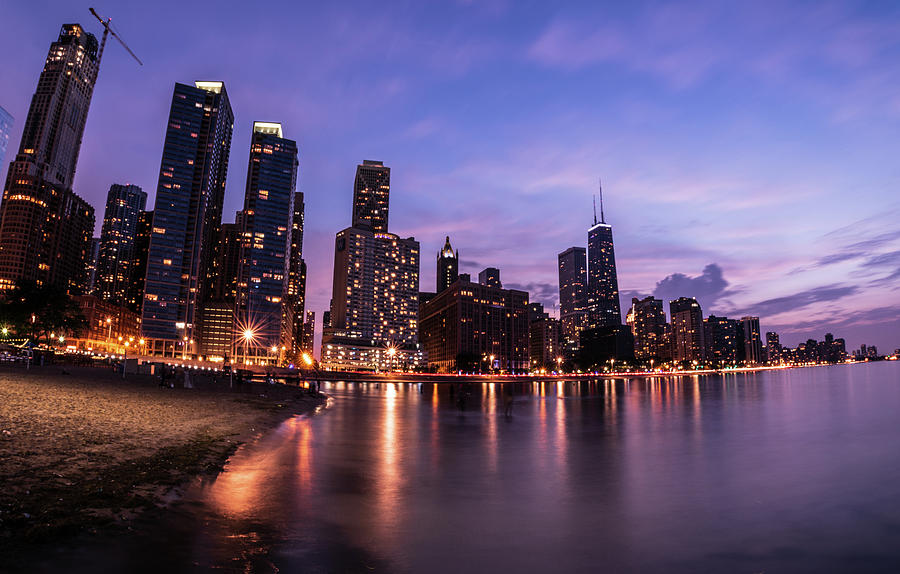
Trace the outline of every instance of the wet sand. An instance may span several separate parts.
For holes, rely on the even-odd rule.
[[[193,377],[193,388],[161,388],[156,377],[129,374],[126,380],[108,369],[52,366],[32,368],[2,366],[0,370],[0,500],[0,556],[10,565],[80,536],[129,530],[134,519],[146,510],[155,509],[178,497],[179,489],[196,475],[217,473],[237,446],[293,415],[312,411],[325,401],[295,387],[254,383],[231,388],[227,379],[217,383],[207,377]]]

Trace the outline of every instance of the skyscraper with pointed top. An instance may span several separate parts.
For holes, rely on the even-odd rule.
[[[588,328],[610,327],[621,325],[621,318],[612,226],[606,223],[603,208],[602,183],[599,196],[601,217],[598,223],[596,213],[596,201],[594,208],[594,225],[588,230],[588,283],[587,298]]]
[[[458,250],[454,252],[448,236],[446,236],[444,245],[437,255],[437,266],[436,293],[440,293],[446,289],[456,281],[459,275],[458,268],[458,261],[459,255]]]

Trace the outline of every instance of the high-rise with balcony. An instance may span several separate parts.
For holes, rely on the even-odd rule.
[[[96,292],[102,298],[114,304],[121,305],[125,303],[129,286],[132,281],[132,270],[134,255],[134,249],[139,219],[146,205],[147,195],[139,186],[128,184],[112,184],[108,192],[103,223],[101,232],[96,284]]]
[[[198,308],[215,273],[212,266],[217,243],[221,236],[221,218],[234,117],[223,82],[198,82],[193,85],[175,83],[169,115],[157,189],[146,276],[142,323],[148,353],[163,355],[185,354],[184,343],[202,336],[198,328]]]
[[[292,306],[297,300],[288,294],[295,217],[294,206],[299,162],[297,143],[284,137],[281,123],[254,122],[243,211],[243,236],[238,274],[237,317],[240,333],[247,333],[247,339],[235,348],[235,354],[252,363],[280,363],[284,351],[294,347],[294,310]]]
[[[52,43],[27,115],[18,152],[8,171],[0,212],[0,289],[9,289],[19,280],[35,281],[39,284],[54,284],[76,294],[84,289],[84,271],[87,265],[94,225],[94,209],[72,191],[78,157],[99,66],[98,41],[78,24],[65,24],[56,41]]]

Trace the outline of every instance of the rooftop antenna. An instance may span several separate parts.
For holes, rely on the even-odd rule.
[[[593,224],[597,226],[597,220],[596,199],[596,194],[594,194],[593,196],[592,194],[593,206]]]
[[[603,209],[602,186],[602,178],[598,178],[599,192],[600,201],[601,215],[601,223],[605,225],[605,218]],[[595,224],[596,222],[596,211],[595,213]]]

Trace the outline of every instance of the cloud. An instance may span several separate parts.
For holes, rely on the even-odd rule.
[[[697,299],[704,311],[708,312],[714,303],[729,293],[727,289],[729,282],[725,279],[721,267],[715,263],[707,264],[700,276],[691,277],[681,273],[676,273],[666,277],[657,283],[653,292],[654,296],[666,302],[682,297],[693,297]]]
[[[746,312],[761,316],[771,316],[786,312],[800,309],[815,304],[835,301],[859,292],[859,287],[834,284],[817,287],[786,296],[764,300],[748,307]]]

